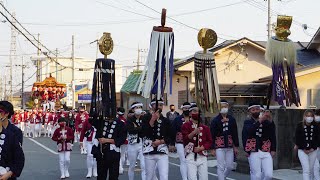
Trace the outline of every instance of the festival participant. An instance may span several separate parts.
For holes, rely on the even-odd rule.
[[[67,111],[67,119],[66,117],[67,121],[67,126],[74,130],[75,116],[73,114],[73,110],[69,110],[71,111]]]
[[[44,112],[48,111],[46,110],[49,109],[49,95],[47,91],[44,91],[43,95],[42,96],[42,102],[43,110],[42,108],[43,112]]]
[[[186,180],[188,179],[187,168],[186,160],[185,156],[183,140],[183,136],[181,130],[182,125],[190,120],[189,114],[189,110],[190,106],[191,106],[189,102],[185,102],[181,107],[182,111],[183,111],[182,115],[181,115],[174,119],[174,120],[172,123],[173,134],[175,137],[174,136],[176,150],[179,156],[180,164],[180,171],[182,179],[182,180]]]
[[[92,153],[93,141],[94,137],[95,139],[97,129],[88,122],[90,121],[84,121],[83,123],[83,127],[80,134],[80,145],[82,149],[84,145],[83,142],[83,141],[86,136],[87,156],[87,160],[86,160],[88,172],[86,176],[86,178],[96,177],[98,176],[97,171],[97,162],[95,158],[94,158]]]
[[[31,129],[30,127],[31,113],[32,115],[31,111],[26,111],[24,116],[26,117],[25,120],[25,126],[24,137],[30,137]]]
[[[21,122],[21,118],[20,114],[18,110],[15,110],[14,114],[13,114],[11,122],[16,126],[19,128],[20,122]]]
[[[88,121],[89,116],[85,111],[85,110],[84,106],[80,106],[79,109],[79,113],[76,117],[75,121],[75,125],[76,133],[75,132],[76,137],[74,142],[78,142],[80,137],[80,133],[81,133],[83,127],[83,123],[86,121]],[[81,154],[85,154],[87,153],[86,150],[85,139],[84,142],[84,146],[80,147],[81,153]]]
[[[57,98],[56,91],[52,91],[49,95],[49,99],[50,111],[54,111],[55,109],[55,103]]]
[[[186,160],[188,172],[188,180],[197,180],[197,175],[199,175],[199,180],[208,180],[208,175],[207,154],[207,150],[209,150],[212,144],[212,139],[209,127],[205,125],[201,122],[201,116],[197,105],[192,105],[189,109],[189,114],[190,118],[189,122],[183,124],[181,128],[182,133],[185,147],[186,151]]]
[[[22,148],[22,142],[18,139],[17,132],[12,132],[13,129],[8,126],[9,120],[14,113],[12,104],[7,101],[0,101],[0,142],[1,140],[0,147],[0,180],[16,180],[20,175],[24,166],[25,159],[24,154]],[[20,130],[21,134],[22,139],[22,133]],[[15,126],[11,124],[10,126]]]
[[[129,117],[127,123],[128,139],[128,157],[129,161],[128,178],[130,180],[134,180],[134,171],[136,163],[138,157],[140,157],[141,178],[141,180],[145,180],[146,178],[145,163],[144,157],[142,151],[142,121],[143,109],[142,111],[143,104],[139,102],[133,102],[130,109],[134,114],[134,116]]]
[[[42,111],[40,108],[37,114],[36,113],[35,128],[35,137],[41,137],[42,121],[42,117],[43,119],[42,115]]]
[[[49,130],[48,132],[49,128],[48,126],[49,124],[49,120],[51,115],[50,110],[51,109],[47,109],[47,110],[43,115],[44,130],[44,137],[46,137],[48,135],[49,138]]]
[[[22,116],[21,125],[21,130],[24,134],[26,130],[26,122],[28,118],[27,115],[27,111],[25,108],[25,110],[21,112],[21,118]]]
[[[35,129],[36,121],[38,121],[37,118],[38,120],[37,114],[37,110],[35,109],[33,109],[30,119],[30,128],[29,137],[30,137],[34,138],[36,135]],[[32,137],[31,135],[32,133]]]
[[[52,138],[52,136],[54,132],[55,131],[54,126],[58,120],[57,117],[56,113],[53,111],[51,111],[49,116],[48,123],[48,127],[47,125],[48,131],[48,137]]]
[[[94,145],[92,149],[92,153],[97,160],[98,180],[105,180],[109,174],[109,180],[118,180],[119,174],[120,152],[120,146],[125,142],[127,134],[124,123],[116,119],[108,118],[104,120],[104,123],[102,129],[102,133],[97,133],[96,137],[94,140]],[[95,127],[99,124],[93,124]]]
[[[313,179],[314,167],[315,161],[316,163],[317,153],[317,149],[319,145],[319,128],[315,122],[314,121],[314,112],[311,110],[306,110],[304,113],[303,117],[303,121],[298,123],[296,128],[295,137],[295,145],[294,149],[298,151],[298,155],[303,171],[303,180],[306,180]]]
[[[242,132],[242,141],[244,149],[248,156],[249,164],[250,165],[251,177],[255,180],[261,180],[259,179],[267,180],[272,179],[273,175],[273,161],[272,157],[275,156],[276,148],[276,142],[275,125],[272,119],[270,111],[266,111],[261,115],[261,105],[258,103],[250,103],[248,109],[250,115],[249,119],[245,120]]]
[[[226,178],[233,168],[234,155],[237,155],[238,153],[239,142],[238,137],[237,125],[236,121],[233,116],[228,114],[229,107],[229,103],[225,100],[221,100],[220,105],[220,112],[211,122],[210,128],[213,141],[212,148],[212,155],[217,157],[217,164],[218,162],[217,169],[218,179],[221,180],[227,179]]]
[[[57,142],[58,151],[59,155],[59,162],[61,175],[61,179],[69,178],[70,176],[69,172],[70,160],[70,151],[72,151],[72,145],[71,141],[73,140],[74,136],[72,129],[66,126],[66,121],[64,118],[60,118],[58,121],[59,124],[59,128],[55,130],[53,136],[52,135],[52,140]]]
[[[119,170],[119,174],[123,174],[124,169],[123,168],[124,164],[126,161],[127,153],[127,149],[128,141],[126,138],[126,140],[120,147],[120,161]],[[118,107],[120,108],[117,108],[117,119],[124,123],[125,126],[127,122],[127,121],[124,115],[125,111],[126,110],[122,107]]]
[[[173,144],[172,135],[172,131],[170,121],[161,114],[164,103],[162,99],[158,101],[158,107],[156,107],[156,99],[153,99],[150,104],[152,108],[151,112],[143,116],[143,140],[143,152],[145,160],[146,174],[146,180],[152,180],[154,177],[155,169],[156,165],[159,172],[160,180],[168,180],[169,167],[168,150],[169,152],[168,146]]]

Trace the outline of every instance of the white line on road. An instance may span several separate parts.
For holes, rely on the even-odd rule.
[[[169,162],[169,164],[180,167],[180,165],[178,164],[174,164],[176,163]],[[213,173],[208,172],[208,174],[213,176],[218,177],[218,175]],[[228,178],[228,177],[226,179],[231,180],[235,180],[237,179]]]
[[[52,150],[46,146],[31,138],[27,138],[32,141],[36,144],[48,151],[56,155],[58,155],[58,153]]]

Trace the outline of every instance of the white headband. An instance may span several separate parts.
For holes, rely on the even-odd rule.
[[[119,111],[118,110],[117,114],[122,115],[124,115],[124,113],[123,113]]]
[[[190,110],[188,111],[191,111],[199,107],[193,107],[188,109]]]
[[[190,105],[183,105],[182,104],[181,109],[185,108],[189,108],[188,109],[192,106]]]
[[[149,103],[152,105],[157,103],[155,102],[157,101],[153,101]],[[159,100],[158,103],[159,104],[164,104],[164,102]]]
[[[229,103],[227,102],[220,102],[220,104],[225,104],[229,105]]]
[[[251,105],[253,106],[249,106],[248,109],[248,110],[254,107],[259,107],[260,108],[262,106],[258,105]]]
[[[143,104],[142,103],[138,103],[133,105],[132,104],[131,109],[135,109],[134,108],[139,106],[142,107],[143,107]]]

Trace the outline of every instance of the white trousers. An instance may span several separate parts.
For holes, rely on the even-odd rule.
[[[25,129],[25,122],[21,122],[20,124],[21,128],[21,132],[22,130],[24,133]]]
[[[162,180],[168,180],[169,166],[169,158],[167,154],[156,154],[152,155],[144,155],[145,160],[146,174],[146,180],[153,180],[155,177],[155,168],[157,167],[159,174],[159,179]]]
[[[207,157],[199,154],[197,156],[197,160],[195,161],[194,157],[194,153],[191,153],[187,155],[186,160],[188,172],[188,180],[197,180],[197,175],[199,176],[199,180],[208,180],[208,172]]]
[[[35,124],[30,124],[29,138],[30,136],[31,138],[31,132],[32,134],[32,138],[36,137],[35,136]]]
[[[50,106],[50,110],[52,110],[50,111],[55,110],[55,102],[51,101],[49,102]]]
[[[123,170],[124,163],[126,162],[127,150],[127,144],[122,144],[120,147],[120,158],[119,169],[122,170]]]
[[[264,152],[259,150],[258,152],[251,152],[250,155],[249,160],[251,175],[251,179],[254,180],[271,180],[273,176],[273,160],[271,154],[268,152]]]
[[[49,123],[47,127],[48,131],[48,137],[50,137],[51,138],[54,132],[53,127],[53,125]]]
[[[176,143],[175,146],[177,150],[178,156],[179,154],[180,166],[180,171],[182,180],[188,180],[187,167],[187,165],[185,156],[184,147],[182,143]]]
[[[30,138],[30,130],[31,132],[30,123],[28,122],[25,123],[25,128],[24,135],[25,137],[29,136]]]
[[[35,137],[41,137],[41,130],[42,126],[39,122],[38,124],[35,124],[35,129],[34,127],[35,131],[34,130],[35,133]]]
[[[138,157],[139,155],[140,161],[141,175],[141,179],[144,180],[146,180],[145,160],[142,151],[142,143],[140,140],[140,143],[128,144],[127,149],[129,163],[130,163],[128,171],[128,179],[130,180],[134,180],[134,175],[135,165]]]
[[[46,110],[49,109],[49,103],[45,103],[41,105],[43,106],[43,112],[44,112],[48,111]]]
[[[226,178],[233,168],[234,155],[233,148],[219,148],[217,149],[216,149],[217,167],[218,180],[225,180]]]
[[[93,144],[93,142],[89,142],[85,143],[87,144],[87,167],[88,169],[92,169],[97,168],[97,164],[96,160],[91,153],[92,148]]]
[[[68,172],[68,169],[70,165],[70,151],[62,151],[64,152],[59,152],[59,162],[61,175],[63,176],[67,173],[65,172]]]
[[[317,156],[317,150],[314,151],[308,154],[306,154],[303,150],[299,149],[298,151],[298,155],[300,162],[302,166],[303,172],[303,180],[311,180],[313,176],[313,172],[314,166]]]

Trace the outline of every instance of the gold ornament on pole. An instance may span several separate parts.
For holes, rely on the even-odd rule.
[[[292,16],[279,15],[277,18],[277,25],[275,29],[276,33],[276,38],[281,41],[288,41],[287,37],[291,34],[290,28],[292,23]]]
[[[217,36],[216,32],[211,29],[205,28],[203,28],[199,31],[198,36],[198,41],[199,45],[203,48],[203,52],[206,53],[207,49],[211,48],[216,44],[217,40]]]
[[[202,28],[199,32],[197,37],[199,45],[203,48],[203,51],[196,52],[194,56],[195,58],[195,64],[194,68],[195,76],[195,89],[197,100],[197,104],[199,108],[203,110],[205,114],[208,113],[215,113],[219,109],[220,99],[220,94],[217,75],[214,54],[211,50],[207,52],[208,49],[213,48],[217,41],[217,35],[215,31],[211,29],[206,28]]]
[[[107,59],[107,56],[111,54],[113,50],[113,41],[111,37],[111,34],[106,32],[104,32],[102,37],[100,38],[98,42],[99,46],[99,49],[102,54],[103,54],[105,59]]]

